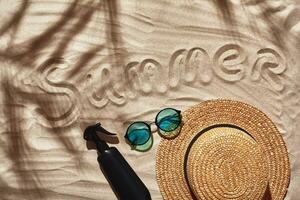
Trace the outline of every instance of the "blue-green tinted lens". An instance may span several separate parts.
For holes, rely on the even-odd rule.
[[[173,131],[180,125],[181,121],[181,119],[180,112],[174,109],[170,108],[166,108],[166,109],[160,111],[157,116],[156,119],[156,123],[159,128],[160,129],[164,131],[169,132]]]
[[[142,145],[146,143],[149,140],[151,131],[149,127],[146,123],[142,122],[134,122],[129,126],[127,130],[126,137],[131,144],[134,145]]]

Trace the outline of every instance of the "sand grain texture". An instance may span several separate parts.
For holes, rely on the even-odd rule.
[[[153,199],[161,199],[155,176],[155,156],[160,137],[155,133],[152,150],[143,153],[132,151],[122,138],[129,122],[136,120],[153,120],[159,110],[167,106],[183,110],[204,100],[219,98],[228,98],[243,101],[253,105],[266,113],[277,125],[287,144],[292,171],[290,186],[285,200],[297,200],[300,192],[300,114],[299,68],[300,42],[300,4],[295,1],[242,1],[178,0],[128,1],[104,0],[100,1],[86,0],[17,0],[13,1],[1,0],[0,5],[0,88],[0,121],[1,125],[0,138],[0,200],[33,199],[66,200],[93,199],[110,200],[115,198],[96,161],[96,152],[87,150],[82,134],[85,125],[99,121],[108,129],[119,134],[120,143],[116,145],[150,190]]]

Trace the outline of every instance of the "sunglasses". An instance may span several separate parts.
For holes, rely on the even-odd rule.
[[[181,121],[181,112],[182,111],[171,108],[166,108],[162,110],[157,114],[154,122],[149,123],[142,121],[137,121],[130,124],[128,128],[124,137],[131,145],[135,146],[142,145],[146,143],[147,143],[151,136],[151,131],[150,124],[155,123],[155,124],[158,128],[160,135],[167,138],[178,136],[179,132],[174,135],[174,131],[180,127]]]

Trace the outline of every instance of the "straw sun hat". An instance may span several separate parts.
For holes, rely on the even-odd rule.
[[[288,156],[286,147],[282,137],[272,121],[261,111],[247,104],[240,102],[228,100],[213,100],[201,103],[189,109],[182,113],[183,126],[179,135],[174,139],[162,139],[157,152],[156,169],[158,185],[164,199],[202,199],[206,200],[215,199],[232,199],[247,200],[270,199],[275,200],[284,199],[289,182],[290,172]]]

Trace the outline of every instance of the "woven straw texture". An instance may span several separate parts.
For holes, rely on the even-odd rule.
[[[174,139],[170,140],[166,139],[162,139],[157,152],[156,169],[158,185],[164,199],[252,199],[262,199],[267,189],[272,200],[284,199],[289,182],[290,170],[287,150],[282,137],[273,123],[264,113],[253,107],[247,104],[240,102],[228,100],[211,100],[199,104],[182,113],[183,125],[180,134]],[[228,124],[242,128],[241,130],[233,127],[225,127],[223,126],[213,127],[219,124]],[[186,159],[186,170],[184,170],[185,166],[184,159]],[[209,126],[214,128],[206,130]]]

